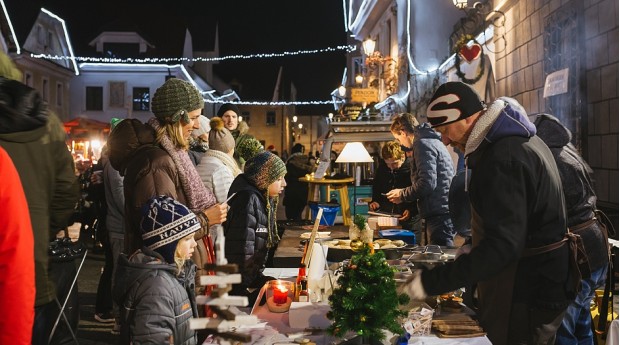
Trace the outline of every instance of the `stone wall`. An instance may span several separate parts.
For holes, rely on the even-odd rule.
[[[602,205],[617,209],[619,184],[618,165],[618,120],[619,116],[618,91],[618,0],[585,0],[581,1],[541,0],[522,0],[518,1],[507,1],[500,9],[507,15],[504,28],[496,31],[496,40],[504,29],[506,46],[495,55],[496,61],[497,95],[511,96],[519,101],[529,113],[544,112],[547,108],[547,99],[543,98],[544,81],[546,76],[544,68],[545,52],[544,41],[545,19],[564,6],[574,6],[578,8],[578,25],[585,51],[579,53],[580,66],[584,74],[582,80],[583,90],[578,91],[581,98],[585,102],[583,119],[578,119],[588,135],[583,135],[582,154],[593,168],[595,173],[597,195]],[[501,45],[501,39],[496,44],[496,48]]]

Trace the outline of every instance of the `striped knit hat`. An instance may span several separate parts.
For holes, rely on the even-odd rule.
[[[152,100],[152,110],[157,119],[163,124],[171,124],[176,123],[182,119],[186,123],[190,122],[188,113],[195,110],[204,108],[204,100],[198,90],[190,82],[175,78],[170,78],[160,87],[156,90]]]
[[[199,221],[193,212],[192,212],[184,205],[170,197],[161,195],[150,199],[142,208],[142,218],[140,222],[140,226],[144,246],[161,254],[167,263],[175,263],[174,257],[178,241],[187,236],[199,230],[201,226]]]
[[[286,167],[284,162],[277,156],[267,151],[263,151],[255,155],[248,160],[245,165],[244,172],[249,181],[256,186],[259,190],[263,191],[267,190],[270,184],[271,184],[286,174]]]
[[[279,242],[280,238],[277,230],[276,213],[278,201],[278,196],[271,198],[268,193],[268,186],[286,174],[286,165],[279,157],[268,151],[263,151],[253,156],[245,163],[244,174],[250,182],[256,186],[264,195],[267,202],[268,234],[267,247],[271,248]]]

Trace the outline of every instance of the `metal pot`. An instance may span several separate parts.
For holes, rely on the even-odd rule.
[[[446,262],[453,261],[455,257],[454,253],[447,253],[443,251],[445,250],[451,252],[453,250],[443,249],[439,246],[435,245],[426,245],[428,246],[414,248],[413,252],[405,259],[413,264],[414,268],[419,267],[423,267],[431,269],[436,266],[445,264]]]

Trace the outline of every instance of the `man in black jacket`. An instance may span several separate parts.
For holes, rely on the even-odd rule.
[[[590,309],[590,304],[595,294],[595,290],[605,283],[609,260],[609,247],[607,241],[607,232],[595,215],[597,198],[594,189],[592,175],[592,170],[579,154],[571,142],[571,132],[554,116],[547,114],[539,114],[534,121],[537,128],[537,134],[549,147],[556,161],[563,184],[567,213],[567,224],[571,231],[580,235],[588,255],[588,259],[591,270],[590,276],[581,280],[581,290],[576,298],[569,306],[557,334],[556,345],[593,343],[593,336]]]
[[[478,300],[478,317],[492,344],[551,344],[569,302],[573,300],[576,292],[569,268],[569,248],[565,244],[552,251],[531,255],[537,248],[562,241],[566,231],[566,217],[562,184],[553,156],[543,141],[535,135],[536,129],[528,119],[525,111],[516,101],[508,98],[500,98],[486,107],[472,88],[460,82],[448,82],[437,89],[427,109],[427,117],[434,128],[442,134],[442,141],[458,148],[465,153],[467,167],[471,169],[471,179],[468,185],[472,214],[472,248],[469,253],[461,255],[454,261],[430,270],[416,271],[403,290],[415,298],[444,293],[466,286],[477,284]]]

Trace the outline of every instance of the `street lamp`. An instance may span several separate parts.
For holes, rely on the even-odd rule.
[[[364,79],[362,75],[361,74],[357,74],[355,77],[355,80],[356,84],[361,85],[363,83],[363,79]]]
[[[300,124],[299,122],[298,127],[300,130],[303,128],[303,124],[301,123]]]
[[[376,41],[369,37],[362,43],[362,44],[364,52],[366,56],[369,56],[373,54],[375,50]]]
[[[296,123],[298,119],[298,117],[297,116],[293,116],[292,119],[293,122]]]
[[[328,112],[328,118],[331,123],[332,120],[334,115],[332,115],[334,114],[330,112],[329,114]]]
[[[338,93],[340,97],[344,98],[346,95],[346,87],[344,85],[340,85],[338,89]]]

